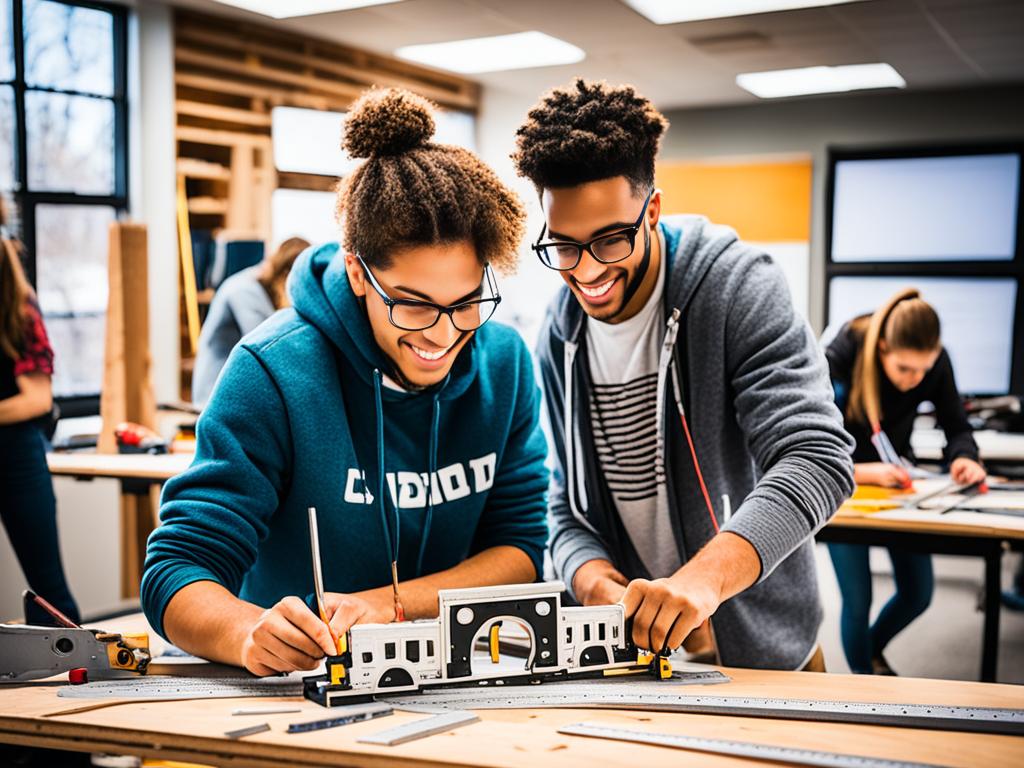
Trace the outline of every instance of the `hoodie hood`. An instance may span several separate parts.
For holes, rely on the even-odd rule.
[[[351,371],[369,387],[375,387],[375,370],[390,375],[396,366],[377,345],[364,307],[360,299],[352,292],[345,267],[344,254],[339,243],[333,242],[307,248],[297,259],[288,279],[288,289],[296,312],[321,332],[350,364]],[[459,353],[447,378],[424,392],[438,394],[440,400],[451,400],[463,394],[477,375],[476,337],[487,332],[485,326],[474,334]],[[386,387],[383,394],[385,399],[415,397],[423,392],[402,392]]]

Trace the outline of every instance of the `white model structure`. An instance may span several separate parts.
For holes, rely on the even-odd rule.
[[[345,652],[327,659],[327,675],[305,678],[305,696],[326,706],[352,703],[354,698],[447,685],[505,685],[531,683],[566,676],[618,674],[651,669],[662,678],[672,674],[666,659],[638,652],[628,635],[623,606],[562,607],[560,596],[565,587],[559,582],[440,590],[438,619],[386,624],[353,625],[344,641]],[[499,657],[499,627],[512,622],[524,629],[529,647],[523,667],[495,669]],[[480,638],[487,638],[490,656],[474,667],[474,648]]]

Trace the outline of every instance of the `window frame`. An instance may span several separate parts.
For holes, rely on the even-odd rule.
[[[128,81],[127,61],[129,8],[117,4],[90,0],[49,0],[64,5],[102,11],[112,16],[113,91],[110,97],[64,89],[28,86],[25,75],[24,0],[0,0],[9,4],[15,79],[1,83],[12,88],[15,118],[14,149],[15,156],[13,198],[16,215],[15,231],[24,245],[23,260],[27,277],[33,289],[37,288],[38,267],[36,228],[36,208],[39,204],[96,206],[112,207],[119,218],[129,210]],[[71,192],[35,191],[28,188],[26,97],[27,92],[39,92],[98,99],[111,102],[113,106],[114,188],[111,195],[82,194]],[[100,392],[56,397],[63,418],[99,414]],[[73,315],[84,317],[98,316],[99,311]]]

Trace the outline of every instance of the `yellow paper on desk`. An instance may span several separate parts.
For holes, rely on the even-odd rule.
[[[907,491],[902,489],[871,485],[857,485],[851,497],[850,501],[887,500],[892,499],[898,496],[902,496],[909,495],[913,491]]]
[[[898,501],[885,499],[863,499],[851,498],[842,505],[837,512],[837,515],[852,515],[856,516],[875,513],[883,511],[902,508],[902,504]]]

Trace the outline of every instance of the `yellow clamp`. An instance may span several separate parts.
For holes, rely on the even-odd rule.
[[[498,664],[500,659],[499,633],[501,624],[498,622],[491,626],[489,633],[489,648],[491,660],[493,664]]]
[[[665,657],[658,657],[658,665],[657,675],[659,679],[664,680],[671,679],[672,675],[672,666],[670,660]]]

